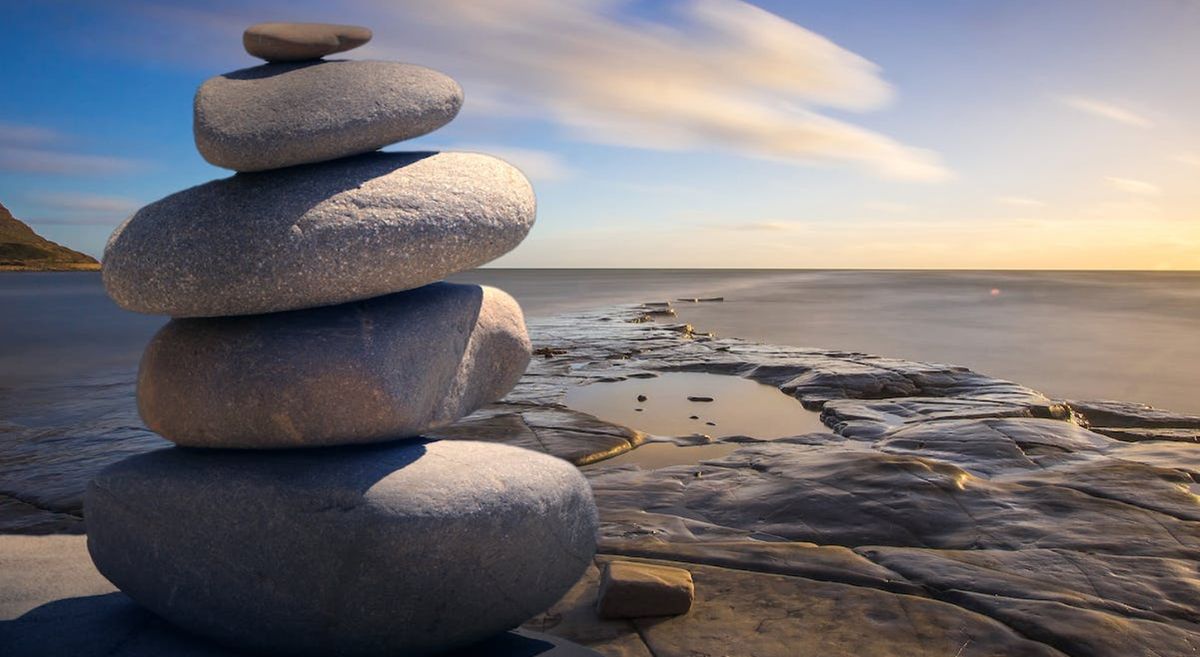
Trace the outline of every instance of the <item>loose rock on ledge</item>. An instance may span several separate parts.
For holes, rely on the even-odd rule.
[[[411,64],[377,61],[322,61],[318,62],[262,65],[210,78],[196,92],[194,107],[194,134],[198,150],[210,164],[245,172],[266,170],[322,161],[373,151],[390,144],[432,132],[453,120],[463,103],[463,91],[454,80],[434,70]]]
[[[603,618],[609,619],[680,615],[689,612],[695,594],[691,573],[686,569],[625,561],[611,561],[606,565],[601,577],[597,601],[597,612]]]
[[[178,626],[243,650],[290,655],[420,655],[468,644],[513,627],[553,603],[574,584],[592,559],[597,521],[589,486],[575,467],[559,459],[508,446],[463,441],[413,442],[368,447],[271,452],[165,449],[127,459],[105,470],[89,486],[85,504],[89,521],[88,548],[99,571],[138,603]]]
[[[257,316],[176,320],[167,324],[150,343],[142,359],[138,384],[139,412],[149,428],[179,445],[198,447],[278,448],[365,443],[410,436],[450,423],[507,393],[522,375],[530,359],[530,345],[519,306],[508,294],[494,288],[440,283],[407,292],[339,306]]]
[[[369,42],[372,37],[372,31],[366,27],[321,23],[270,22],[253,25],[243,32],[243,44],[247,54],[273,62],[311,60],[335,53],[348,51]]]
[[[517,169],[498,159],[474,153],[381,153],[314,165],[217,180],[171,195],[143,208],[114,232],[105,250],[103,277],[109,295],[121,306],[132,311],[184,317],[255,314],[335,304],[415,288],[484,264],[517,247],[535,221],[535,199],[528,181]]]

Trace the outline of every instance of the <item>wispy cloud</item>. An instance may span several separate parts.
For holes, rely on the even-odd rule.
[[[801,227],[798,223],[794,222],[770,221],[761,221],[757,222],[721,224],[714,226],[720,229],[727,230],[747,232],[783,232],[795,230]]]
[[[799,25],[740,0],[689,0],[671,3],[656,21],[634,16],[634,0],[518,0],[486,2],[475,0],[360,0],[339,5],[341,20],[357,20],[375,27],[375,40],[362,51],[364,55],[418,62],[444,70],[459,79],[467,90],[466,115],[477,105],[492,113],[532,116],[561,126],[570,137],[585,141],[651,149],[716,150],[791,162],[846,162],[892,179],[944,180],[950,174],[934,153],[906,145],[885,135],[824,115],[825,109],[864,111],[884,107],[894,94],[876,65]],[[231,25],[244,25],[245,9],[234,8],[203,20],[187,18],[192,33],[198,24],[230,38]],[[274,0],[278,11],[296,15],[296,7]],[[184,15],[170,11],[159,16],[182,22]],[[256,7],[256,15],[267,15],[269,7]]]
[[[24,219],[25,223],[32,225],[89,226],[103,226],[114,227],[121,223],[125,217],[82,216],[78,217],[48,216],[35,216],[35,217]]]
[[[128,214],[139,208],[142,203],[131,198],[100,195],[82,194],[53,194],[43,193],[34,196],[39,203],[62,211],[73,212]]]
[[[876,212],[895,213],[903,213],[911,211],[912,207],[906,204],[888,201],[871,201],[863,204],[864,209]]]
[[[1112,121],[1140,128],[1148,128],[1153,126],[1153,122],[1148,118],[1131,110],[1108,102],[1081,96],[1062,96],[1058,100],[1067,106],[1086,113]]]
[[[0,121],[0,146],[22,144],[41,144],[60,140],[63,136],[55,130],[38,126]]]
[[[1002,204],[1016,207],[1033,208],[1046,206],[1045,202],[1034,198],[1015,196],[1002,196],[996,198],[996,201]]]
[[[1161,194],[1161,189],[1156,185],[1143,181],[1133,179],[1109,176],[1104,179],[1113,187],[1120,191],[1132,194],[1144,196],[1155,196]]]
[[[97,155],[59,152],[40,149],[14,148],[0,147],[0,170],[17,173],[38,173],[62,175],[97,175],[129,172],[140,167],[138,162],[125,158]]]
[[[51,225],[106,225],[113,226],[126,218],[140,207],[140,202],[131,198],[88,194],[43,193],[31,195],[31,200],[42,212],[27,221],[32,224]]]
[[[39,173],[57,175],[85,175],[122,173],[140,168],[141,162],[127,158],[69,152],[56,148],[57,144],[65,140],[66,136],[55,130],[34,125],[5,122],[0,122],[0,171],[19,173]]]
[[[550,182],[568,179],[574,176],[575,172],[562,156],[549,151],[495,144],[459,144],[451,146],[430,147],[435,150],[479,152],[494,156],[504,160],[520,169],[527,177],[536,182]]]
[[[1182,153],[1174,157],[1176,162],[1189,166],[1196,167],[1200,167],[1200,154],[1194,153]]]

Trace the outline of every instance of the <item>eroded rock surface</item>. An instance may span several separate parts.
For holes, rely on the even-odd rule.
[[[545,452],[584,466],[600,511],[602,561],[613,555],[687,568],[695,579],[696,600],[689,614],[665,620],[599,621],[593,608],[599,571],[594,568],[553,609],[527,624],[532,629],[563,636],[609,655],[665,656],[728,653],[730,644],[756,655],[984,655],[1157,656],[1194,654],[1200,645],[1200,503],[1200,446],[1177,438],[1197,430],[1195,419],[1134,404],[1054,400],[1026,387],[956,367],[836,351],[759,345],[699,335],[682,325],[631,322],[645,309],[631,308],[529,321],[536,356],[520,383],[505,399],[435,433],[438,438],[499,441]],[[692,371],[737,375],[779,387],[822,414],[829,431],[767,441],[750,436],[723,439],[737,448],[724,458],[651,470],[606,464],[602,459],[670,436],[651,436],[567,409],[562,402],[570,386],[671,372]],[[104,413],[56,415],[0,398],[0,456],[8,466],[0,473],[0,521],[7,532],[79,531],[79,491],[101,461],[165,444],[141,428],[132,412],[132,376],[108,381]]]

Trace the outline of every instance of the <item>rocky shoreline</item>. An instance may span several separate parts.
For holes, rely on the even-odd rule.
[[[599,621],[592,610],[599,571],[594,567],[555,607],[526,624],[528,628],[570,639],[607,655],[725,654],[736,643],[744,654],[1085,655],[1183,655],[1200,647],[1200,509],[1196,483],[1200,470],[1200,418],[1127,403],[1054,400],[1026,387],[955,367],[846,352],[762,345],[701,335],[687,325],[640,321],[642,308],[629,306],[528,321],[536,358],[507,398],[431,435],[436,438],[504,442],[557,456],[580,466],[591,484],[601,516],[600,564],[616,555],[685,567],[695,578],[696,600],[689,615],[666,619]],[[733,374],[778,387],[820,413],[829,431],[766,441],[747,436],[722,439],[741,446],[726,458],[652,470],[605,464],[604,459],[649,442],[705,443],[709,438],[652,436],[571,410],[562,404],[570,387],[674,371]],[[81,497],[86,480],[106,464],[168,444],[140,426],[132,401],[133,372],[80,389],[96,401],[69,426],[38,425],[35,389],[28,414],[0,427],[0,532],[11,534],[81,534]],[[0,537],[0,557],[7,573],[30,567],[5,547],[20,537]],[[20,617],[39,600],[9,596],[4,618]],[[82,536],[45,537],[69,556]]]
[[[46,239],[35,232],[25,223],[15,218],[4,205],[0,203],[0,272],[50,272],[73,271],[100,271],[100,263],[92,257]]]

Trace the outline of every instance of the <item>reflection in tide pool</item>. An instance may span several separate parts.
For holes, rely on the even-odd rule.
[[[568,392],[566,403],[570,407],[608,421],[660,436],[685,436],[699,433],[717,437],[744,435],[767,439],[829,431],[820,421],[819,414],[804,409],[800,402],[773,387],[735,376],[700,373],[661,373],[656,378],[627,380],[611,383],[596,383],[576,388]],[[689,398],[711,398],[713,401],[690,401]]]
[[[661,443],[648,443],[598,463],[605,466],[634,465],[647,470],[676,465],[696,464],[703,460],[721,459],[744,445],[739,443],[719,443],[683,446],[668,442]]]
[[[632,379],[611,383],[596,383],[576,388],[568,392],[566,402],[569,407],[649,434],[668,437],[703,434],[716,438],[731,436],[750,436],[767,439],[830,431],[820,421],[818,414],[804,409],[800,402],[773,387],[735,376],[685,372],[681,373],[663,373],[652,379]],[[728,443],[693,446],[677,446],[672,443],[652,443],[603,462],[608,464],[635,463],[647,469],[723,457],[737,448],[738,444]]]

